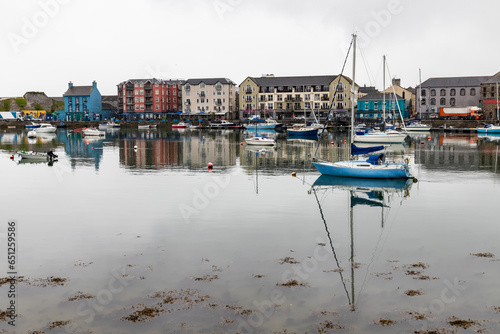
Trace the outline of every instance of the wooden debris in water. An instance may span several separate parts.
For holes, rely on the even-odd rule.
[[[92,295],[83,293],[84,292],[79,291],[78,290],[77,295],[74,296],[69,298],[68,301],[76,301],[84,299],[91,299],[96,298]]]
[[[206,281],[211,282],[213,280],[219,279],[219,276],[217,275],[206,275],[202,277],[195,277],[194,280],[197,281]]]
[[[451,326],[458,327],[465,329],[469,328],[469,327],[478,325],[479,323],[476,321],[469,319],[466,320],[460,319],[456,317],[452,317],[448,319],[448,322]]]
[[[320,326],[317,330],[318,333],[331,333],[332,330],[343,330],[347,329],[342,325],[328,320],[324,322],[322,322],[319,324]]]

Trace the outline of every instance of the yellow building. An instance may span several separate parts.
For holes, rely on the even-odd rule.
[[[385,90],[385,93],[391,93],[391,94],[395,92],[397,96],[401,96],[405,101],[410,117],[414,116],[416,108],[416,96],[413,89],[406,89],[400,86],[402,80],[398,79],[393,79],[392,82],[393,85]]]
[[[352,106],[350,101],[352,80],[345,76],[340,77],[336,75],[313,76],[276,77],[273,75],[266,75],[261,77],[248,77],[239,85],[239,95],[240,117],[244,119],[255,113],[262,113],[285,114],[288,116],[296,116],[313,110],[316,112],[327,112],[330,108],[335,112],[348,112]],[[355,84],[355,98],[359,87]],[[335,101],[333,98],[336,92],[337,94]]]

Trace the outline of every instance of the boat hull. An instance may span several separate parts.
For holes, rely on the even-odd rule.
[[[496,127],[494,128],[477,128],[477,133],[480,134],[500,134],[500,127],[496,128]]]
[[[410,178],[409,168],[406,164],[388,163],[383,163],[378,165],[374,165],[364,161],[346,161],[342,162],[333,163],[329,162],[313,162],[314,167],[322,174],[326,175],[344,177],[357,178],[390,179],[405,179]]]
[[[363,143],[400,143],[404,142],[405,138],[406,138],[407,134],[367,134],[363,135],[355,135],[354,138],[354,142]]]

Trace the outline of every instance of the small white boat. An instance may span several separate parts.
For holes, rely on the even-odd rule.
[[[408,134],[403,133],[393,130],[388,130],[383,132],[381,131],[375,131],[371,132],[361,135],[354,135],[354,142],[361,143],[403,143]]]
[[[105,136],[105,132],[97,129],[95,128],[86,128],[82,130],[82,131],[85,136]]]
[[[182,122],[178,122],[180,123],[172,124],[172,128],[178,129],[182,129],[186,128],[190,126],[190,124]]]
[[[35,129],[36,133],[49,133],[56,132],[57,130],[57,128],[52,125],[48,123],[41,123],[39,128],[37,128]]]
[[[120,127],[120,124],[113,122],[106,122],[108,123],[99,124],[98,128],[101,129],[118,128]]]
[[[138,125],[138,129],[143,129],[141,130],[148,129],[156,129],[157,127],[157,125],[155,124],[148,124],[144,125]]]
[[[26,151],[20,151],[22,152],[17,152],[15,156],[18,160],[24,159],[36,161],[46,161],[57,160],[58,156],[53,153],[51,150],[46,153],[29,151],[25,152]]]
[[[411,122],[405,127],[408,132],[417,132],[430,131],[431,129],[431,125],[422,124],[420,121],[415,121]]]
[[[263,136],[256,133],[255,135],[247,138],[245,138],[245,143],[248,145],[269,146],[273,146],[276,144],[276,140],[272,138]]]

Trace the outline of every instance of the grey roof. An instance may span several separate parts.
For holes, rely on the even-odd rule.
[[[93,86],[73,86],[69,88],[68,89],[63,95],[64,96],[90,96],[93,89]]]
[[[374,100],[379,101],[383,100],[384,96],[384,94],[382,93],[372,93],[358,99],[360,101]],[[388,100],[394,100],[394,94],[392,93],[386,93],[385,95],[385,99]],[[399,100],[404,100],[401,96],[397,95],[396,94],[396,99]]]
[[[323,86],[329,86],[331,82],[338,78],[338,75],[324,75],[320,76],[298,76],[276,77],[249,77],[261,87],[291,86]],[[349,83],[353,83],[351,79],[345,76],[344,77]]]
[[[218,82],[222,83],[220,84],[225,84],[236,85],[232,80],[225,78],[199,78],[195,79],[187,79],[185,83],[192,85],[198,85],[203,82],[204,83],[208,85],[214,85]]]
[[[362,86],[364,87],[359,87],[359,93],[364,93],[369,94],[376,93],[378,92],[376,88],[373,86]]]
[[[175,79],[163,80],[165,79],[148,78],[150,79],[131,79],[121,82],[118,86],[129,84],[144,84],[150,82],[148,83],[155,84],[167,84],[172,85],[179,84],[181,85],[185,83],[185,80]]]
[[[497,73],[484,82],[482,83],[486,84],[499,83],[500,81],[500,72]]]
[[[421,86],[424,88],[435,88],[458,87],[478,87],[484,82],[490,78],[490,76],[472,76],[470,77],[452,77],[434,78],[430,78],[422,83]]]

